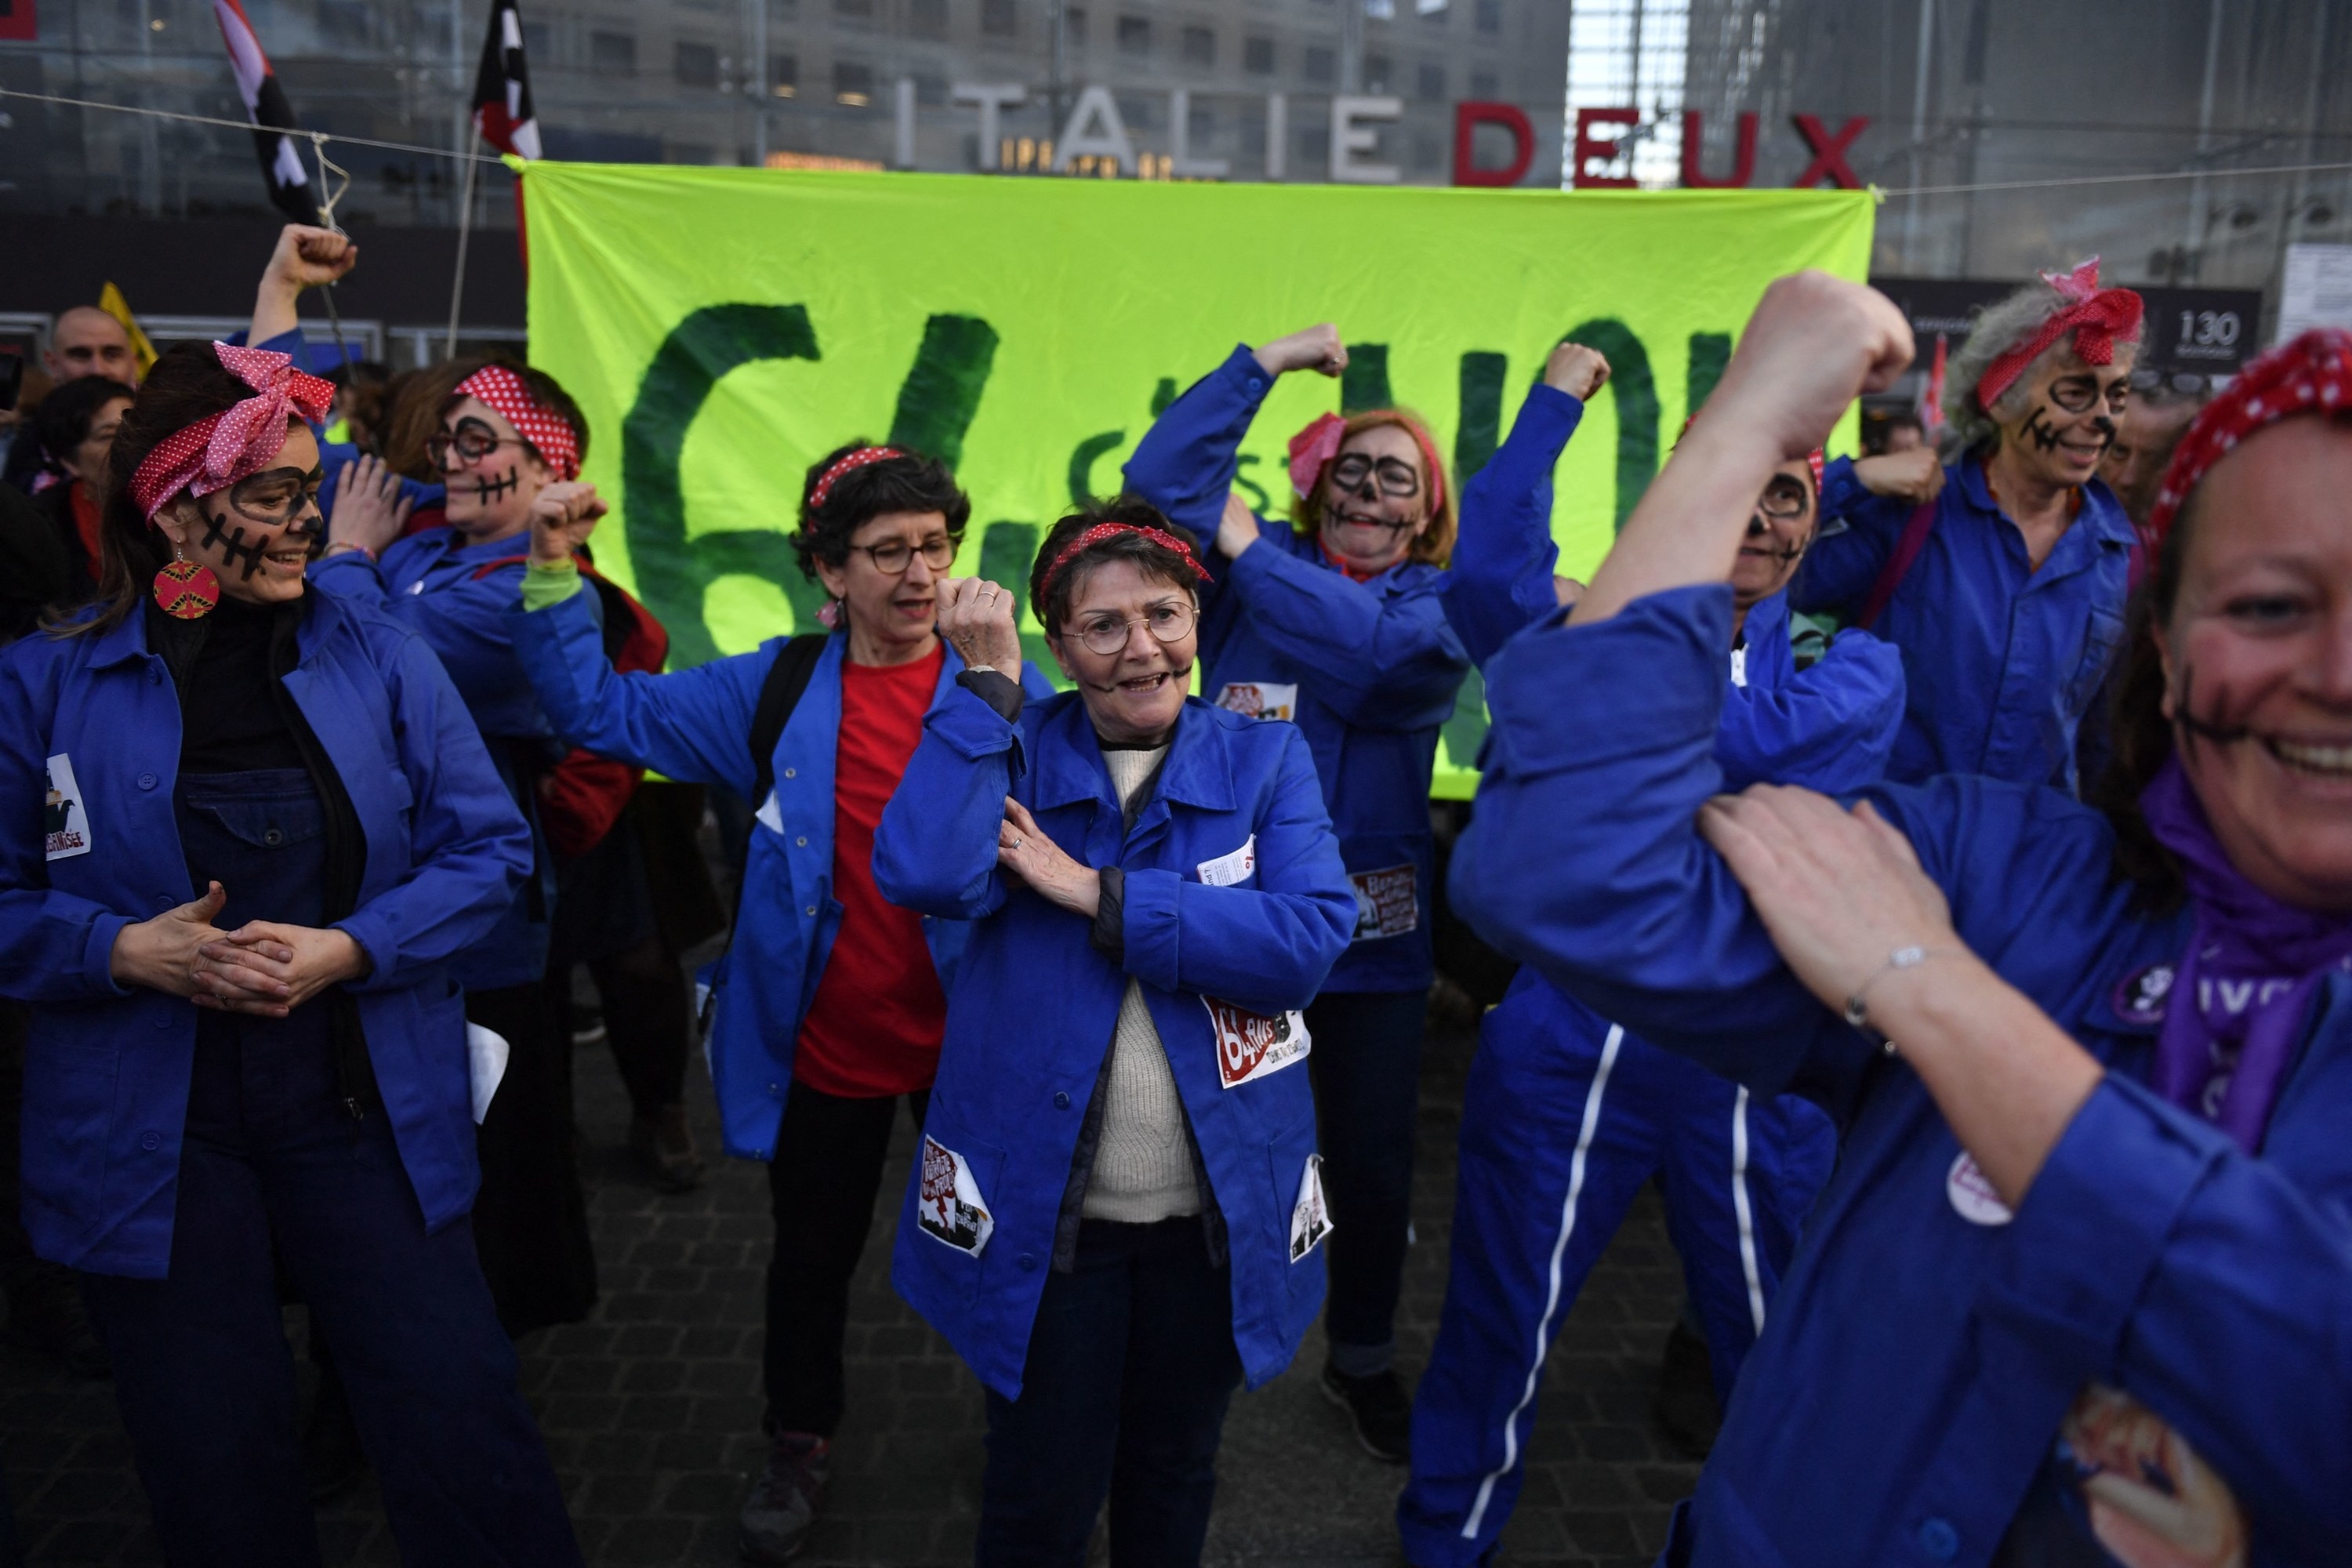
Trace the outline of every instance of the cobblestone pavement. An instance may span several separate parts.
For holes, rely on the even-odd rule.
[[[720,1162],[701,1191],[665,1199],[632,1181],[623,1151],[627,1106],[601,1047],[579,1055],[580,1111],[604,1298],[590,1321],[534,1334],[523,1345],[523,1384],[539,1414],[591,1563],[719,1564],[735,1563],[732,1518],[759,1455],[761,1297],[769,1232],[764,1173],[749,1163]],[[1667,1511],[1690,1489],[1696,1468],[1675,1458],[1649,1415],[1657,1357],[1679,1300],[1678,1272],[1652,1191],[1636,1208],[1567,1321],[1551,1355],[1525,1494],[1503,1542],[1509,1564],[1646,1563],[1661,1547]],[[876,1225],[852,1299],[848,1416],[836,1439],[834,1485],[806,1563],[968,1563],[976,1521],[984,1415],[978,1383],[889,1289],[887,1258],[912,1138],[902,1117]],[[1402,1472],[1364,1457],[1315,1384],[1322,1355],[1318,1333],[1281,1379],[1235,1401],[1225,1432],[1208,1562],[1291,1568],[1402,1563],[1391,1519]],[[108,1385],[79,1383],[18,1351],[0,1351],[0,1455],[33,1563],[144,1563],[159,1560]],[[1424,1069],[1415,1233],[1399,1325],[1402,1371],[1417,1377],[1442,1302],[1460,1086],[1471,1043],[1466,1030],[1436,1028]],[[372,1481],[319,1521],[330,1564],[396,1563]],[[688,1091],[706,1151],[718,1143],[707,1081]]]

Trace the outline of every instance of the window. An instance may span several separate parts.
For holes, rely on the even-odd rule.
[[[1253,74],[1272,74],[1276,64],[1275,40],[1265,37],[1249,37],[1244,40],[1244,69]]]
[[[798,63],[796,56],[792,54],[778,54],[770,56],[769,69],[770,89],[774,97],[781,99],[793,99],[797,93]]]
[[[874,0],[834,0],[833,8],[836,16],[870,19],[874,14]]]
[[[680,40],[674,45],[674,74],[680,86],[702,89],[715,89],[719,82],[719,60],[716,47],[708,44]]]
[[[926,107],[942,107],[948,102],[948,84],[944,78],[928,74],[917,74],[915,78],[917,104]]]
[[[1117,105],[1123,126],[1129,131],[1154,129],[1155,110],[1162,101],[1155,95],[1121,94],[1117,96]]]
[[[947,0],[910,0],[908,16],[910,29],[915,37],[922,39],[945,39],[948,30],[948,14]]]
[[[1008,37],[1014,36],[1018,30],[1017,0],[982,0],[981,10],[981,29],[985,36]]]
[[[1413,162],[1415,169],[1422,172],[1433,172],[1444,166],[1444,150],[1437,138],[1423,134],[1414,136]]]
[[[1489,101],[1497,100],[1500,95],[1498,73],[1491,69],[1475,69],[1471,74],[1470,96],[1474,100]]]
[[[1442,4],[1436,9],[1421,11],[1421,19],[1424,25],[1434,26],[1444,26],[1447,22],[1451,14],[1450,5]]]
[[[1499,33],[1502,29],[1502,0],[1475,0],[1475,24],[1477,31],[1489,34]]]
[[[715,149],[709,143],[676,142],[670,144],[667,150],[667,162],[675,164],[710,165],[715,162]]]
[[[551,68],[555,64],[551,31],[548,25],[541,23],[525,23],[522,26],[522,36],[526,59]]]
[[[1206,68],[1213,66],[1215,59],[1215,36],[1213,30],[1206,26],[1187,26],[1181,32],[1181,47],[1182,59],[1186,65]]]
[[[1294,128],[1294,143],[1298,163],[1310,166],[1321,163],[1329,156],[1329,131],[1328,125],[1317,124]]]
[[[1195,151],[1208,144],[1216,132],[1216,120],[1213,107],[1204,102],[1195,101],[1190,104],[1187,119],[1187,137]]]
[[[871,105],[873,95],[873,72],[868,65],[840,60],[834,67],[834,93],[835,102],[845,107],[863,109]]]
[[[590,34],[590,68],[594,75],[626,76],[634,75],[635,68],[635,41],[633,35],[601,31],[596,31]]]
[[[1417,93],[1422,100],[1443,100],[1445,96],[1445,72],[1442,62],[1423,62],[1418,67],[1417,80]]]
[[[1066,8],[1064,14],[1065,37],[1067,47],[1074,48],[1083,48],[1087,43],[1087,15],[1083,7]]]
[[[1331,48],[1319,47],[1308,47],[1303,53],[1303,75],[1311,83],[1328,84],[1336,77],[1336,54]]]
[[[1393,68],[1391,58],[1381,55],[1367,55],[1363,61],[1363,91],[1377,95],[1385,95],[1390,92]]]
[[[1149,55],[1151,47],[1151,24],[1147,17],[1123,16],[1118,18],[1117,27],[1117,42],[1120,52],[1137,55]]]

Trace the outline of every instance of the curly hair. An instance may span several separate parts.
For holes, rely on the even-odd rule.
[[[1029,583],[1030,606],[1048,636],[1059,639],[1064,621],[1082,583],[1094,569],[1116,561],[1129,561],[1148,579],[1166,582],[1192,594],[1200,582],[1192,563],[1177,552],[1139,533],[1118,533],[1087,545],[1048,585],[1046,574],[1066,547],[1091,528],[1107,523],[1157,530],[1181,542],[1199,559],[1199,542],[1192,530],[1172,522],[1149,502],[1131,494],[1093,502],[1065,515],[1048,531],[1033,564]]]
[[[2026,367],[1988,410],[1976,396],[1981,379],[1995,360],[2024,343],[2049,321],[2072,303],[2049,283],[2037,279],[1982,310],[1969,335],[1948,362],[1943,404],[1950,457],[1964,452],[1989,452],[1999,444],[1999,425],[2022,414],[2031,386],[2049,364],[2074,353],[2072,339],[2063,336]],[[2116,342],[2136,346],[2141,341],[2137,331]]]
[[[860,438],[840,446],[807,468],[801,489],[800,524],[791,540],[803,575],[817,583],[816,563],[840,566],[846,562],[854,534],[875,517],[892,512],[942,513],[949,535],[960,549],[971,514],[971,501],[945,463],[915,451],[854,468],[836,478],[821,507],[810,500],[820,477],[838,460],[874,444]]]
[[[1444,497],[1424,530],[1411,542],[1405,559],[1442,567],[1447,563],[1456,534],[1455,489],[1448,477],[1444,486]],[[1423,463],[1439,449],[1424,421],[1415,413],[1399,406],[1358,412],[1346,417],[1340,445],[1367,430],[1385,426],[1402,429],[1414,438],[1414,448]],[[1320,478],[1308,495],[1294,498],[1292,512],[1294,530],[1304,538],[1318,536],[1323,523]],[[1426,486],[1429,475],[1421,476]]]

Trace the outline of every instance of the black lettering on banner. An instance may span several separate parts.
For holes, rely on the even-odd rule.
[[[1612,318],[1595,318],[1574,327],[1557,341],[1576,342],[1598,350],[1611,363],[1611,377],[1603,391],[1613,400],[1617,426],[1614,528],[1620,531],[1658,468],[1660,411],[1654,374],[1644,344],[1624,323]]]
[[[1348,363],[1341,375],[1341,413],[1349,416],[1366,410],[1391,407],[1395,404],[1389,379],[1388,345],[1381,343],[1347,344]]]
[[[1732,340],[1728,333],[1694,332],[1687,339],[1685,416],[1695,416],[1717,384],[1727,366],[1732,347]]]
[[[1454,456],[1455,481],[1465,486],[1490,461],[1500,441],[1502,390],[1507,374],[1507,357],[1489,351],[1470,351],[1460,355],[1458,375],[1458,420]]]
[[[1126,438],[1125,430],[1102,432],[1081,440],[1073,450],[1068,465],[1067,486],[1071,505],[1083,509],[1097,497],[1091,479],[1093,466],[1101,456],[1118,447]]]

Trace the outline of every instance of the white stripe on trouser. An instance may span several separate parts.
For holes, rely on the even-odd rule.
[[[1742,1086],[1737,1089],[1733,1124],[1733,1157],[1732,1178],[1733,1198],[1738,1230],[1739,1248],[1754,1333],[1760,1337],[1764,1325],[1766,1310],[1757,1254],[1752,1210],[1747,1173],[1748,1162],[1748,1089]]]
[[[1605,1088],[1623,1037],[1622,1026],[1612,1025],[1584,1106],[1578,1141],[1572,1156],[1570,1184],[1563,1205],[1560,1227],[1549,1258],[1548,1302],[1535,1330],[1532,1355],[1522,1394],[1506,1419],[1504,1434],[1505,1452],[1502,1464],[1484,1477],[1461,1534],[1462,1539],[1475,1539],[1496,1483],[1516,1465],[1518,1452],[1517,1422],[1536,1396],[1548,1351],[1552,1321],[1560,1305],[1562,1258],[1574,1230],[1590,1148],[1596,1134]]]

